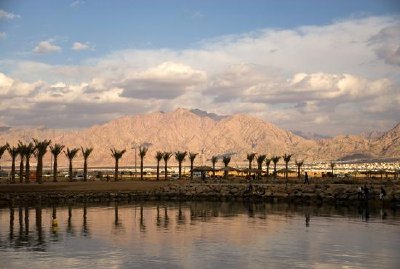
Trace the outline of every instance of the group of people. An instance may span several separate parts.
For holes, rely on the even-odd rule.
[[[368,201],[369,199],[369,195],[370,191],[368,187],[365,184],[364,186],[360,186],[359,185],[357,194],[358,196],[358,200],[364,199],[362,200]],[[386,195],[386,192],[384,188],[382,187],[381,186],[379,198],[381,200],[383,200]]]

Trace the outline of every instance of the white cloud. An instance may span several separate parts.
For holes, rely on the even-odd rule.
[[[7,34],[4,32],[0,32],[0,39],[6,38]]]
[[[36,89],[43,85],[43,82],[39,81],[32,83],[27,83],[16,80],[9,77],[2,73],[0,73],[0,99],[7,98],[20,97],[24,96],[27,97]]]
[[[8,63],[9,76],[29,84],[41,79],[47,83],[38,91],[29,92],[36,105],[32,105],[32,117],[40,117],[39,104],[52,103],[57,111],[62,110],[65,115],[74,115],[77,104],[85,104],[78,108],[82,114],[91,114],[97,109],[103,113],[95,121],[93,117],[81,117],[74,122],[80,126],[89,125],[120,113],[130,113],[133,106],[136,112],[172,109],[178,107],[196,107],[222,114],[245,112],[253,114],[287,128],[329,134],[361,131],[373,124],[390,127],[397,120],[400,113],[400,79],[398,75],[397,54],[398,39],[396,27],[399,23],[399,18],[387,16],[345,20],[322,26],[310,26],[291,29],[266,29],[255,32],[205,41],[196,49],[172,50],[128,50],[116,51],[100,58],[86,60],[80,65],[52,65],[35,62],[19,62],[13,65]],[[14,101],[14,106],[20,103],[26,106],[27,102],[19,99]],[[18,120],[10,114],[8,119]],[[49,39],[47,45],[55,46]]]
[[[74,42],[73,46],[71,48],[72,50],[79,51],[86,50],[90,49],[90,48],[89,44],[86,43]]]
[[[46,54],[55,52],[59,52],[62,50],[61,47],[57,46],[58,45],[53,44],[53,40],[47,40],[45,41],[40,41],[37,46],[33,49],[33,52],[39,54]]]
[[[1,19],[8,20],[14,19],[16,18],[20,18],[20,16],[4,10],[0,9],[0,21]]]

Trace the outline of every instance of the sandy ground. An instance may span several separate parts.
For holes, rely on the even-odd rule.
[[[27,184],[0,184],[0,193],[15,192],[47,192],[51,191],[64,192],[62,191],[71,192],[102,192],[125,191],[133,191],[138,190],[143,191],[155,189],[159,188],[163,186],[171,183],[171,181],[124,181],[114,182],[92,181],[87,182],[46,182],[42,184],[33,183]],[[178,181],[174,181],[175,183]]]

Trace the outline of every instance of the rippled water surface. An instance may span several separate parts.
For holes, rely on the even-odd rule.
[[[400,268],[400,218],[398,212],[390,209],[341,208],[327,207],[297,207],[281,204],[259,204],[190,202],[192,203],[159,203],[61,206],[57,207],[17,207],[0,209],[0,268],[201,268]]]

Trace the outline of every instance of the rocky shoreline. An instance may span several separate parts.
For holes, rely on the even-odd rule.
[[[393,207],[400,207],[400,189],[394,184],[384,187],[387,194],[382,201],[379,199],[380,189],[380,185],[368,186],[369,190],[368,200],[359,197],[356,185],[340,184],[291,184],[286,189],[285,184],[244,184],[240,183],[234,184],[216,184],[194,183],[178,184],[173,183],[152,190],[118,191],[68,191],[22,192],[16,192],[0,193],[0,206],[29,205],[41,204],[48,205],[78,203],[87,202],[91,203],[145,201],[234,201],[267,202],[272,203],[281,202],[297,204],[314,205],[320,205],[324,204],[335,205],[343,205],[343,206],[364,204],[376,204]]]

